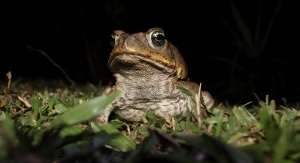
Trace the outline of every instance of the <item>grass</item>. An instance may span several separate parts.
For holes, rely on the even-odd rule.
[[[60,82],[54,82],[56,87],[49,88],[50,82],[46,82],[48,87],[40,88],[35,84],[44,82],[26,82],[20,79],[14,82],[2,83],[0,88],[3,92],[0,97],[0,162],[131,162],[154,161],[177,162],[255,162],[295,162],[300,161],[300,113],[299,108],[287,108],[283,106],[276,106],[275,102],[267,96],[264,102],[260,100],[260,105],[254,106],[249,103],[242,106],[225,106],[220,104],[215,106],[210,117],[202,120],[201,126],[196,122],[178,117],[174,118],[158,119],[153,113],[148,112],[141,122],[125,122],[112,115],[108,124],[102,125],[97,124],[92,120],[120,93],[118,92],[107,97],[101,96],[102,87],[89,84],[75,87],[64,85]]]

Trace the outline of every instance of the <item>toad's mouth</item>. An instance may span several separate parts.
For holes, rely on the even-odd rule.
[[[154,60],[151,58],[146,57],[142,55],[133,54],[123,53],[124,54],[117,55],[110,59],[108,63],[108,67],[113,71],[118,71],[122,70],[124,71],[128,70],[143,71],[151,71],[151,69],[155,69],[166,72],[170,73],[174,73],[176,70],[175,71],[175,66],[168,65],[163,63],[163,62],[156,60]]]

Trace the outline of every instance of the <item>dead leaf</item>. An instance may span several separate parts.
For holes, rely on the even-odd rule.
[[[6,105],[8,98],[8,97],[5,93],[4,97],[1,102],[0,107],[2,107]]]
[[[23,102],[26,107],[30,108],[31,106],[29,102],[25,99],[19,96],[18,95],[18,99],[22,102]]]
[[[7,91],[8,90],[10,89],[12,76],[10,70],[6,75],[8,79]]]

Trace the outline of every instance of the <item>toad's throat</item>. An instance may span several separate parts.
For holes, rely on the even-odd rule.
[[[168,67],[162,64],[144,57],[140,56],[127,54],[123,54],[115,57],[110,64],[110,68],[114,75],[116,79],[116,83],[117,89],[125,93],[128,100],[139,100],[152,99],[167,98],[172,97],[173,99],[175,95],[174,92],[175,88],[174,78],[176,75],[176,70]]]

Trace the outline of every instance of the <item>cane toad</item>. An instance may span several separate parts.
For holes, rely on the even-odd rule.
[[[114,37],[113,45],[114,47],[111,53],[107,64],[116,80],[115,86],[111,87],[110,92],[114,92],[116,90],[120,90],[122,94],[112,103],[106,108],[105,112],[96,119],[97,122],[105,123],[108,119],[108,117],[113,110],[119,118],[131,121],[140,121],[147,110],[153,111],[158,118],[174,117],[180,115],[185,117],[189,109],[195,108],[195,104],[190,95],[182,91],[181,87],[190,91],[193,95],[197,92],[199,87],[198,84],[188,81],[187,80],[188,71],[185,62],[177,48],[166,39],[163,29],[159,28],[151,28],[146,32],[142,32],[131,34],[126,33],[121,30],[116,30],[112,36]],[[208,109],[212,108],[214,101],[210,93],[203,91],[202,92],[203,105]]]

